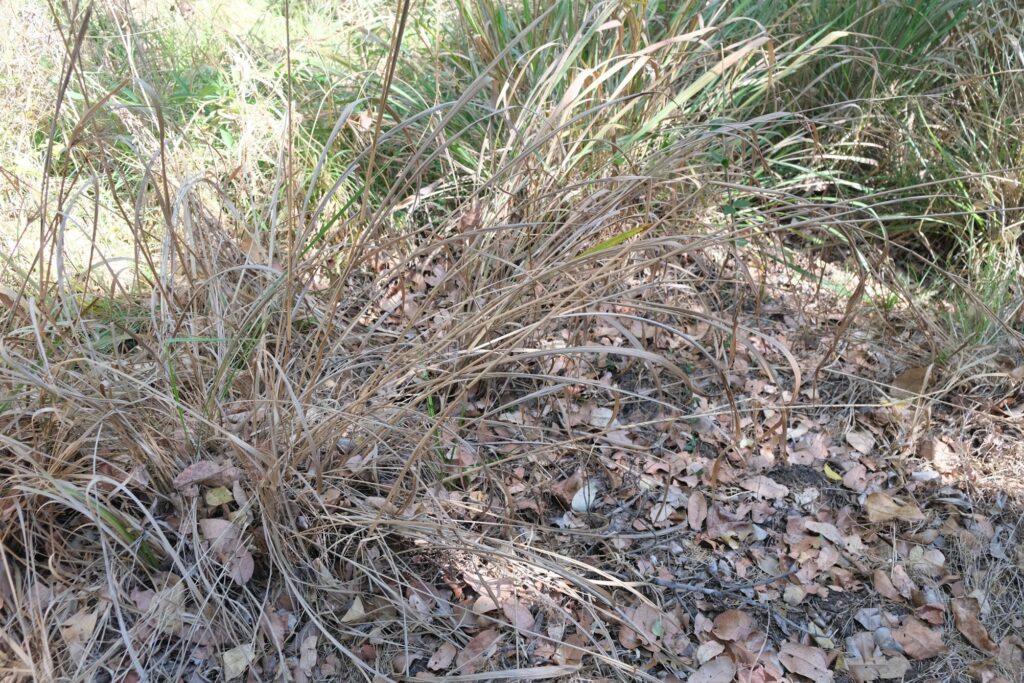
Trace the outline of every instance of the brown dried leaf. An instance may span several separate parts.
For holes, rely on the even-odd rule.
[[[932,625],[943,625],[946,619],[945,610],[945,605],[938,603],[926,603],[914,611],[915,616]]]
[[[925,392],[927,388],[926,383],[930,375],[929,367],[911,367],[899,374],[894,380],[892,393],[894,397],[902,399],[912,398]]]
[[[199,520],[200,528],[205,539],[210,542],[215,554],[233,580],[240,585],[246,584],[252,577],[254,570],[254,560],[241,538],[241,532],[238,527],[228,520],[217,518]]]
[[[1002,639],[999,644],[998,649],[997,659],[1004,668],[1009,671],[1024,671],[1024,639],[1017,635],[1012,635]]]
[[[513,598],[503,601],[502,610],[515,630],[530,632],[535,624],[535,619],[527,605],[520,601]]]
[[[748,477],[739,482],[739,486],[748,491],[753,492],[758,498],[783,499],[790,493],[788,487],[778,483],[766,476],[762,475],[757,475]]]
[[[657,642],[665,633],[665,615],[657,608],[646,603],[639,603],[630,616],[632,628],[636,629],[643,645],[648,649],[653,651],[657,649]]]
[[[184,618],[187,610],[185,586],[183,581],[178,580],[172,585],[154,593],[150,599],[146,615],[147,621],[158,630],[169,635],[176,634],[185,624]]]
[[[96,626],[98,618],[98,610],[90,610],[83,608],[70,617],[60,625],[61,636],[67,645],[69,654],[76,663],[80,663],[88,653],[88,645]]]
[[[911,578],[902,564],[897,564],[893,566],[890,576],[893,585],[902,597],[906,599],[910,599],[918,589],[917,584]]]
[[[859,683],[869,683],[876,680],[902,680],[909,669],[910,663],[906,658],[898,654],[888,657],[884,656],[877,647],[874,637],[868,632],[860,632],[847,639],[847,653],[845,659],[850,675]]]
[[[549,487],[550,493],[563,504],[566,508],[570,507],[572,499],[583,483],[583,477],[578,471],[570,477],[554,484]]]
[[[216,487],[229,485],[241,479],[242,473],[238,468],[230,465],[224,465],[208,460],[203,460],[186,467],[173,481],[174,488],[189,495],[198,495],[197,485],[203,485]]]
[[[254,647],[250,644],[243,644],[230,649],[222,653],[223,675],[225,680],[231,680],[240,676],[246,671],[255,658]]]
[[[671,518],[676,512],[675,508],[668,504],[663,502],[656,502],[651,508],[649,512],[649,517],[653,525],[657,527],[666,526],[669,522]]]
[[[804,525],[807,530],[820,535],[840,548],[848,548],[848,542],[836,526],[830,523],[818,522],[811,520],[807,520]]]
[[[734,680],[737,670],[735,663],[727,656],[719,656],[702,665],[696,672],[689,677],[688,683],[730,683]]]
[[[265,605],[260,620],[260,626],[261,630],[275,648],[282,649],[286,640],[289,628],[290,615],[287,611],[278,609],[279,610],[272,609],[269,605]]]
[[[628,650],[633,650],[639,648],[641,645],[641,641],[636,631],[625,624],[620,624],[618,635],[618,639],[621,645]]]
[[[718,656],[725,651],[725,645],[716,640],[708,640],[702,644],[697,648],[696,655],[697,660],[700,664],[704,664]]]
[[[875,442],[874,436],[869,432],[865,430],[851,430],[845,434],[846,442],[862,455],[869,455],[874,446]]]
[[[695,491],[689,498],[687,506],[687,519],[689,527],[696,531],[700,531],[707,516],[707,503],[705,497],[700,491]]]
[[[456,660],[457,667],[467,674],[474,673],[478,668],[490,656],[492,647],[499,638],[499,633],[492,628],[479,633],[467,643],[464,649],[458,653]]]
[[[918,455],[922,459],[930,462],[935,470],[943,474],[952,474],[958,470],[960,462],[960,454],[946,442],[935,437],[922,442],[918,449]]]
[[[299,667],[306,676],[311,676],[317,661],[317,647],[318,637],[315,633],[305,637],[302,641],[300,648]]]
[[[956,626],[963,636],[973,645],[982,651],[994,652],[997,648],[984,626],[980,621],[981,608],[978,600],[972,596],[952,599],[952,610]]]
[[[554,655],[554,661],[558,664],[562,665],[577,666],[581,664],[583,656],[586,652],[587,640],[583,635],[576,633],[567,637],[558,647]]]
[[[850,489],[859,493],[864,492],[868,485],[867,474],[867,468],[862,464],[856,464],[844,473],[842,479],[843,485]]]
[[[433,671],[440,671],[447,670],[453,661],[457,653],[457,648],[452,642],[445,642],[435,651],[427,663],[427,667]]]
[[[366,610],[360,597],[356,596],[352,604],[343,616],[342,619],[342,623],[352,623],[360,621],[364,619],[366,615]]]
[[[915,545],[907,558],[907,564],[914,571],[918,573],[924,574],[934,579],[938,579],[946,573],[945,567],[946,559],[942,552],[935,548],[930,548],[926,549],[919,545]]]
[[[948,649],[943,642],[941,632],[931,629],[925,623],[914,617],[908,615],[900,628],[893,632],[894,639],[901,645],[908,656],[913,659],[926,659],[946,653]]]
[[[881,492],[876,492],[868,495],[865,504],[869,520],[875,523],[895,520],[912,522],[923,521],[926,515],[913,503],[901,504],[888,494]]]
[[[788,642],[781,646],[779,653],[779,659],[783,666],[789,671],[808,678],[816,683],[832,682],[834,675],[828,668],[828,659],[826,653],[821,648]]]
[[[756,627],[756,623],[752,616],[745,612],[735,609],[730,609],[718,615],[713,622],[712,634],[721,640],[728,641],[737,641],[746,640]]]

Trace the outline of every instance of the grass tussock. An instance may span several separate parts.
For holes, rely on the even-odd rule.
[[[937,380],[910,424],[889,434],[912,444],[933,414],[974,415],[1020,391],[1022,142],[1021,11],[1011,2],[844,3],[696,2],[456,2],[411,7],[362,2],[350,11],[327,3],[171,3],[52,4],[44,22],[30,2],[6,9],[54,54],[31,64],[6,56],[0,93],[45,102],[5,119],[0,339],[0,669],[16,680],[173,680],[189,674],[226,678],[240,666],[258,680],[412,679],[448,641],[463,653],[476,647],[461,629],[471,619],[503,634],[479,661],[461,660],[463,680],[560,675],[658,680],[620,646],[625,598],[639,597],[645,527],[622,515],[634,497],[653,497],[646,463],[715,445],[711,467],[686,472],[707,487],[753,460],[768,468],[786,461],[786,429],[811,421],[841,423],[866,404],[885,407],[876,390],[907,366],[933,366]],[[966,439],[1020,434],[1001,407],[961,427]],[[601,481],[602,512],[574,514],[565,481]],[[461,595],[465,585],[507,607],[479,614]],[[781,432],[755,432],[751,418],[781,415]],[[986,470],[1001,486],[1011,481],[1012,461]],[[538,661],[538,635],[564,648]],[[1003,610],[998,629],[1018,628]],[[680,677],[697,666],[675,661]]]

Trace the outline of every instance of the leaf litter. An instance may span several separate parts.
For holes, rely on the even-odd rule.
[[[969,545],[1009,565],[1022,560],[1013,543],[1019,533],[998,510],[989,518],[967,503],[955,485],[952,447],[935,435],[923,439],[919,460],[886,457],[901,449],[906,408],[890,407],[857,412],[857,428],[835,432],[829,411],[796,413],[797,395],[759,374],[757,363],[741,349],[733,360],[733,384],[742,383],[760,409],[734,414],[681,387],[683,398],[704,415],[685,421],[642,399],[657,371],[601,370],[627,342],[617,326],[593,330],[608,349],[605,355],[565,356],[560,371],[591,388],[569,398],[525,402],[494,420],[480,420],[472,438],[439,432],[435,442],[453,487],[432,489],[429,498],[404,508],[386,495],[366,495],[338,484],[294,520],[300,533],[345,506],[370,525],[383,519],[412,524],[422,515],[441,515],[452,524],[412,543],[403,578],[383,579],[380,550],[362,558],[384,594],[376,594],[358,573],[323,562],[317,570],[353,598],[333,603],[352,656],[377,666],[387,627],[399,612],[447,629],[450,639],[438,640],[425,629],[411,651],[393,662],[393,675],[425,679],[506,671],[537,680],[614,662],[607,674],[705,682],[754,681],[906,680],[918,664],[964,651],[994,681],[997,652],[1013,666],[1022,651],[1011,629],[986,627],[985,597],[968,594]],[[219,665],[225,681],[286,665],[293,676],[314,681],[344,668],[318,630],[297,628],[303,608],[284,593],[262,608],[257,641],[238,641],[244,633],[202,625],[202,603],[186,581],[168,573],[162,583],[133,593],[139,637],[164,637],[194,644],[195,661]],[[183,467],[171,479],[182,505],[200,509],[196,552],[205,555],[237,590],[256,581],[267,550],[248,503],[258,492],[240,469],[226,460],[203,459]],[[73,660],[85,660],[98,625],[98,609],[83,608],[63,621],[59,630]],[[356,481],[378,470],[381,452],[362,450],[362,435],[343,436],[346,475]],[[516,520],[516,535],[468,543],[463,530],[504,518]],[[482,492],[494,456],[515,464],[503,472],[502,495]],[[564,453],[544,448],[552,432],[562,432],[575,447]],[[858,372],[870,347],[846,352]],[[489,406],[471,401],[461,411],[471,417]],[[542,547],[550,562],[523,551]],[[782,430],[784,410],[796,428]],[[714,392],[712,378],[694,386]],[[936,477],[914,476],[932,466]]]
[[[922,405],[937,376],[896,360],[875,325],[894,324],[892,318],[854,321],[851,335],[833,349],[801,339],[801,329],[833,330],[843,317],[843,305],[749,254],[707,279],[690,256],[673,289],[640,266],[623,275],[619,291],[588,279],[585,300],[599,302],[585,317],[572,308],[547,310],[523,336],[481,328],[482,346],[449,356],[457,310],[469,299],[450,252],[426,246],[412,258],[380,250],[377,263],[347,284],[386,283],[389,296],[358,309],[368,336],[328,349],[293,433],[243,399],[216,429],[192,414],[185,419],[195,441],[170,420],[137,426],[128,442],[105,442],[102,498],[70,511],[51,529],[68,547],[94,559],[92,586],[113,561],[94,531],[119,519],[110,509],[155,516],[158,523],[146,533],[173,548],[178,562],[143,571],[132,565],[135,527],[121,533],[122,575],[132,597],[115,616],[110,601],[77,585],[70,594],[44,572],[28,573],[6,549],[0,559],[0,613],[10,619],[18,596],[40,614],[54,614],[63,652],[77,667],[116,653],[125,670],[139,645],[156,654],[141,665],[227,680],[344,680],[370,672],[387,680],[542,680],[561,677],[704,682],[921,680],[946,660],[965,662],[984,681],[1021,671],[1021,532],[1018,502],[982,491],[988,473],[973,470],[972,450],[994,451],[1021,439],[1019,426],[989,417],[1020,409],[1020,380],[995,386],[964,378],[939,406]],[[744,267],[760,273],[781,294],[738,316],[726,335],[707,298],[723,282],[739,280]],[[59,432],[62,416],[28,409],[5,422],[4,434],[26,434],[32,425]],[[23,484],[19,505],[0,499],[0,516],[8,523],[41,493]],[[437,353],[437,368],[405,353],[409,338]],[[924,347],[914,321],[903,320],[900,344]],[[530,281],[529,300],[551,283]],[[256,617],[246,620],[234,611],[245,604]],[[814,299],[817,311],[802,310],[799,300]],[[497,365],[471,366],[481,354]],[[153,460],[140,478],[135,462]],[[159,448],[174,456],[148,459]],[[134,500],[153,504],[139,513]]]

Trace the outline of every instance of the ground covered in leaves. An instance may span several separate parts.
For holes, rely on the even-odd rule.
[[[706,283],[734,281],[736,256],[722,252],[717,263],[681,261],[688,291],[672,294],[658,274],[639,268],[611,302],[585,317],[550,312],[531,334],[534,352],[493,341],[490,353],[449,355],[459,368],[414,359],[401,369],[390,365],[411,339],[457,322],[458,278],[444,278],[443,258],[432,254],[406,275],[403,297],[384,297],[359,311],[363,331],[330,348],[285,428],[274,404],[238,399],[218,406],[212,418],[172,411],[149,394],[155,368],[145,344],[123,344],[102,363],[119,378],[97,387],[77,365],[52,375],[60,390],[81,396],[75,415],[36,405],[7,411],[2,428],[6,485],[0,516],[24,531],[6,536],[0,575],[6,669],[29,671],[28,653],[49,647],[49,663],[100,680],[141,681],[140,672],[182,680],[683,680],[702,683],[748,681],[1020,680],[1024,667],[1024,548],[1020,513],[1022,365],[1007,354],[915,364],[893,352],[923,347],[917,328],[888,312],[866,315],[845,327],[843,302],[750,257],[743,270],[772,283],[771,298],[728,301],[728,287],[713,294],[736,312],[730,328],[702,313]],[[8,356],[29,352],[33,323],[26,312],[22,326],[3,341]],[[180,369],[180,392],[199,391],[185,366]],[[440,313],[432,318],[410,313],[433,298]],[[49,474],[29,473],[23,461],[43,457]],[[637,292],[648,300],[643,315],[628,299]],[[252,368],[235,383],[264,381]],[[294,348],[313,348],[297,328]],[[649,313],[655,297],[664,313]]]

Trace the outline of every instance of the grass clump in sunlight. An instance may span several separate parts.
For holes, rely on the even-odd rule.
[[[742,460],[786,456],[788,421],[826,407],[840,411],[869,402],[838,362],[869,365],[857,344],[887,344],[896,365],[942,365],[942,393],[970,384],[979,403],[984,362],[956,371],[963,350],[1004,366],[1021,341],[1021,12],[1012,2],[671,2],[471,2],[391,3],[280,2],[215,2],[62,4],[44,18],[24,2],[11,15],[46,50],[35,65],[7,56],[0,92],[36,103],[4,119],[0,339],[0,669],[39,680],[132,680],[125,675],[229,677],[250,670],[271,681],[301,675],[410,678],[429,669],[441,674],[445,643],[480,657],[455,659],[462,676],[577,674],[659,681],[619,647],[624,595],[635,595],[643,520],[627,526],[616,504],[651,496],[642,458],[670,452],[697,459],[711,442],[721,454],[665,468],[713,489]],[[608,517],[602,521],[564,487],[600,486]],[[571,645],[541,661],[534,652],[551,628]],[[470,621],[501,639],[485,644],[459,630]],[[497,604],[487,611],[462,594],[468,585]],[[762,413],[777,421],[755,436],[751,420]]]

